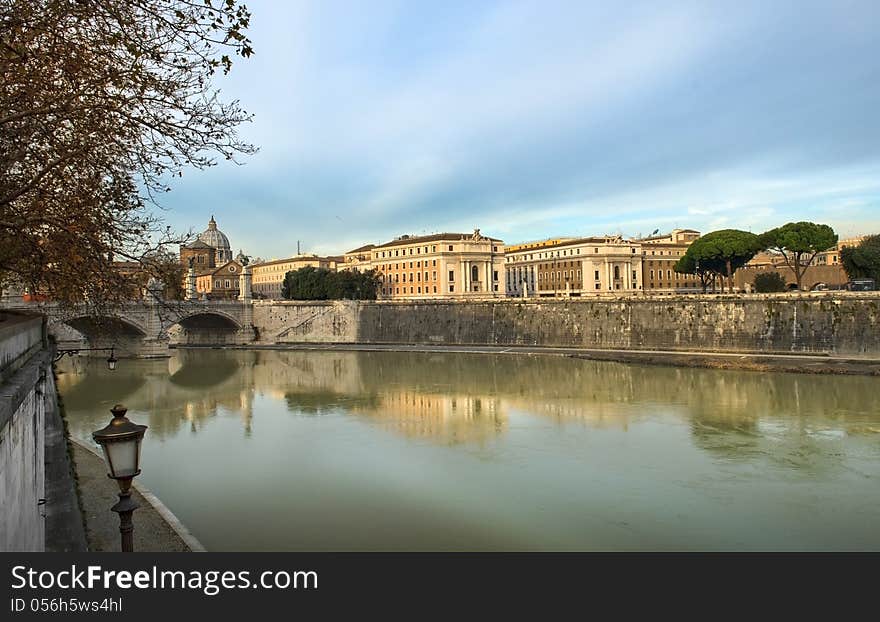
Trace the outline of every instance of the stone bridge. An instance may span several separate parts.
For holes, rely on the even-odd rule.
[[[242,345],[255,341],[256,333],[253,323],[253,306],[251,301],[205,301],[197,300],[167,301],[146,299],[127,303],[107,313],[96,315],[94,311],[85,307],[62,307],[49,303],[19,303],[3,305],[8,309],[41,313],[47,316],[49,333],[57,340],[59,348],[113,348],[116,357],[167,357],[169,345],[176,344],[201,345]],[[98,351],[93,355],[106,357],[108,353]]]

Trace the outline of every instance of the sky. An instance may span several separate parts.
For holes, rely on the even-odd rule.
[[[248,0],[254,55],[215,82],[225,100],[236,99],[255,117],[239,133],[261,149],[258,154],[204,171],[186,171],[164,198],[164,219],[176,229],[202,231],[212,214],[236,251],[270,260],[302,252],[337,255],[366,243],[383,243],[401,235],[473,231],[514,243],[551,237],[614,234],[636,236],[677,228],[763,230],[795,220],[830,223],[842,237],[880,231],[880,4],[877,0],[684,2],[424,1]]]

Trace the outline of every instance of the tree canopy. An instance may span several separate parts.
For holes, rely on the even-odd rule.
[[[838,236],[830,226],[806,221],[788,223],[761,234],[760,241],[762,248],[781,254],[787,266],[794,272],[798,289],[802,289],[802,279],[805,271],[815,258],[818,253],[830,249],[835,246],[838,240]]]
[[[150,209],[183,169],[211,167],[217,157],[231,159],[256,149],[238,138],[236,127],[250,118],[236,102],[222,102],[211,80],[217,70],[230,70],[233,56],[249,57],[253,51],[245,33],[251,15],[238,0],[6,0],[0,4],[0,280],[39,290],[62,302],[112,300],[126,293],[126,276],[113,268],[113,260],[139,261],[147,271],[163,271],[154,261],[169,255],[157,251],[164,245],[181,242]]]
[[[684,255],[676,264],[675,270],[679,272],[699,275],[705,291],[707,280],[711,274],[726,277],[728,281],[728,288],[732,292],[733,273],[751,260],[760,249],[760,243],[757,236],[749,232],[731,229],[710,232],[691,243]]]
[[[303,300],[323,300],[344,299],[361,300],[376,299],[380,282],[377,273],[373,270],[365,272],[345,271],[336,272],[323,268],[305,267],[293,271],[287,272],[282,285],[282,295],[284,299]]]
[[[841,262],[847,274],[849,279],[866,278],[871,278],[880,284],[880,235],[867,236],[859,245],[853,247],[847,246],[841,250]]]

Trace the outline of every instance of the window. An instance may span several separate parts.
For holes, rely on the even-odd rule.
[[[437,289],[436,285],[434,286],[433,287],[433,293],[437,294]]]
[[[600,278],[599,272],[600,271],[596,270],[594,272],[594,280],[598,281]]]
[[[406,273],[402,273],[402,282],[406,282]]]
[[[229,271],[232,273],[234,273],[236,271],[236,267],[234,265],[230,265],[229,267]]]
[[[421,272],[417,272],[419,273],[416,273],[417,281],[421,282]]]
[[[424,280],[427,281],[429,280],[429,274],[426,270],[426,272],[424,272]]]
[[[436,259],[432,260],[432,266],[435,267],[436,267]]]
[[[633,270],[632,273],[632,280],[635,282],[637,279],[637,271]]]
[[[432,279],[436,281],[437,279],[437,272],[435,271],[433,271],[432,275]]]
[[[411,285],[410,289],[410,293],[414,293],[414,289]]]
[[[598,248],[594,248],[594,253],[597,254],[599,253],[599,249]]]
[[[215,288],[219,289],[221,286],[221,282],[220,280],[216,280],[215,283]]]
[[[478,268],[476,265],[471,267],[471,280],[475,282],[479,280],[478,273]]]
[[[494,281],[498,281],[499,280],[498,275],[498,271],[493,271],[493,279]]]
[[[600,289],[600,284],[598,283],[595,284],[595,289],[598,290]]]
[[[448,251],[453,251],[453,246],[451,245],[448,246]]]
[[[436,245],[432,245],[432,252],[436,252],[436,248],[437,249]]]
[[[416,288],[418,289],[417,293],[421,294],[421,287]]]
[[[454,285],[450,284],[449,287],[449,292],[453,292],[454,290]]]
[[[448,280],[450,281],[454,281],[454,271],[452,270],[450,270],[448,276]],[[450,291],[452,291],[451,289]]]
[[[650,270],[650,278],[653,282],[654,277],[654,269]]]
[[[614,280],[619,280],[620,278],[620,271],[619,266],[614,266],[613,271],[614,276]]]

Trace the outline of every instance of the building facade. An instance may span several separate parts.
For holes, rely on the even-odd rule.
[[[196,272],[196,293],[199,298],[211,300],[236,300],[239,294],[239,286],[240,278],[243,267],[241,263],[234,261],[229,261],[218,267]]]
[[[703,292],[700,280],[696,275],[676,273],[673,267],[686,252],[690,244],[700,237],[700,232],[692,229],[674,229],[672,233],[635,240],[641,245],[643,259],[642,263],[643,269],[642,281],[645,293],[654,294],[686,294]]]
[[[281,299],[283,282],[287,272],[306,267],[322,268],[330,270],[337,270],[337,258],[323,257],[313,254],[302,254],[291,257],[251,264],[252,274],[252,289],[254,298]]]
[[[578,297],[603,294],[633,292],[642,290],[642,258],[640,245],[617,236],[579,238],[558,238],[509,246],[505,256],[506,295],[513,297]]]
[[[501,240],[481,235],[480,230],[476,228],[472,234],[454,233],[443,233],[424,236],[402,236],[390,242],[369,248],[363,247],[346,253],[346,258],[353,255],[358,258],[345,264],[351,268],[376,270],[380,279],[379,298],[388,300],[399,299],[435,299],[448,298],[459,299],[504,296],[505,289],[504,272],[504,246]],[[365,258],[367,250],[371,256],[368,262]]]

